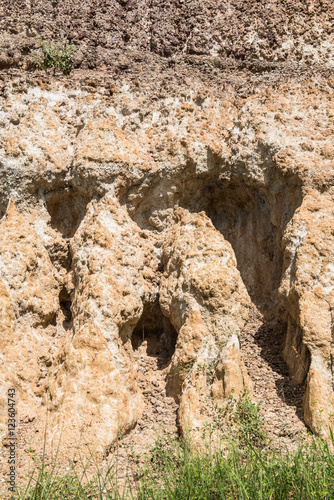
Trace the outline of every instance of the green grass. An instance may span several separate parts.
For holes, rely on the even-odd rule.
[[[56,460],[52,466],[46,466],[43,459],[40,463],[37,459],[36,466],[33,472],[29,476],[25,485],[17,488],[17,493],[11,497],[11,500],[23,499],[26,500],[67,500],[106,499],[113,499],[117,500],[133,498],[129,486],[121,489],[117,487],[117,464],[112,459],[106,471],[102,472],[98,465],[94,460],[94,454],[90,451],[90,459],[85,461],[81,459],[77,461],[77,468],[73,462],[68,472],[64,473],[59,473],[59,465]],[[95,474],[88,473],[88,469],[92,469],[95,465]]]
[[[53,471],[37,469],[23,489],[19,490],[17,495],[11,498],[28,500],[87,499],[110,499],[171,500],[270,499],[276,500],[295,499],[305,500],[334,498],[334,457],[328,445],[315,437],[311,446],[301,445],[298,450],[291,453],[277,451],[270,447],[262,449],[249,443],[240,447],[238,443],[231,444],[228,450],[215,452],[205,451],[200,452],[192,451],[188,444],[182,441],[169,443],[161,440],[158,441],[146,463],[138,472],[136,488],[131,487],[129,482],[127,488],[121,490],[116,487],[115,475],[116,463],[112,463],[108,472],[103,476],[97,465],[96,474],[93,480],[88,480],[85,471],[77,473],[75,468],[61,478]]]
[[[311,447],[301,447],[295,452],[290,454],[279,452],[269,448],[263,450],[254,448],[251,444],[241,449],[234,444],[230,448],[226,456],[221,452],[214,453],[190,452],[186,445],[182,444],[168,452],[162,447],[158,458],[156,467],[147,468],[139,486],[139,499],[165,500],[179,500],[183,499],[202,500],[235,499],[273,499],[277,500],[290,499],[306,500],[311,499],[334,499],[334,458],[328,446],[315,438]]]
[[[32,500],[84,500],[88,499],[139,500],[307,500],[319,499],[326,500],[334,499],[334,438],[332,433],[330,445],[313,436],[311,443],[302,442],[295,451],[279,450],[271,444],[264,431],[266,425],[260,415],[260,408],[245,394],[239,399],[230,398],[224,410],[219,410],[216,430],[218,438],[223,436],[221,424],[223,420],[229,423],[230,433],[221,441],[222,447],[218,448],[216,439],[214,446],[203,447],[202,451],[197,451],[188,440],[178,440],[170,441],[158,439],[141,467],[137,467],[135,485],[125,478],[122,488],[117,481],[117,453],[111,460],[108,470],[101,470],[91,451],[89,461],[84,462],[77,449],[78,460],[72,462],[70,470],[65,474],[59,475],[58,449],[52,465],[45,466],[45,445],[42,461],[35,459],[36,467],[28,479],[25,486],[17,489],[17,493],[11,499]],[[91,467],[95,467],[95,474],[91,474]]]

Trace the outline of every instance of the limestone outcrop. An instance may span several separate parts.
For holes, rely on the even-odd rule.
[[[296,383],[303,383],[306,378],[305,419],[310,428],[319,430],[322,434],[326,434],[328,422],[332,427],[332,410],[334,402],[332,385],[333,373],[332,357],[333,343],[332,334],[333,316],[333,295],[334,271],[332,263],[333,241],[333,201],[329,195],[310,192],[304,199],[302,204],[287,227],[284,237],[285,255],[284,268],[280,290],[288,313],[288,327],[284,355]]]
[[[167,389],[180,403],[180,426],[184,433],[193,431],[200,433],[204,424],[199,421],[205,419],[203,408],[206,398],[211,395],[217,400],[227,398],[233,394],[237,397],[247,390],[251,393],[251,383],[240,356],[238,337],[247,320],[251,302],[236,266],[236,261],[232,247],[214,227],[212,223],[204,213],[194,214],[179,208],[175,210],[176,224],[168,231],[164,241],[162,257],[165,271],[161,281],[159,301],[163,314],[170,319],[178,334],[175,350],[167,375]]]
[[[305,386],[304,421],[316,432],[327,435],[334,407],[332,352],[333,268],[333,114],[334,92],[329,80],[320,89],[312,80],[305,85],[270,87],[243,100],[228,92],[219,98],[202,85],[180,87],[174,94],[151,98],[134,84],[120,86],[111,97],[105,86],[95,91],[78,86],[72,90],[55,80],[46,86],[41,82],[26,89],[20,80],[13,81],[0,98],[0,210],[1,396],[3,405],[8,387],[17,388],[19,416],[42,429],[47,413],[51,438],[55,443],[62,433],[64,446],[74,450],[81,438],[106,456],[120,435],[132,431],[144,409],[144,400],[138,382],[138,368],[135,358],[145,344],[153,357],[157,341],[164,346],[168,363],[163,367],[167,393],[179,403],[179,424],[182,432],[200,433],[205,417],[205,397],[220,402],[247,389],[251,394],[252,384],[239,350],[239,336],[247,326],[249,313],[257,311],[264,323],[286,322],[286,339],[283,353],[295,383]],[[1,437],[6,438],[6,412],[1,410]],[[31,439],[32,446],[38,450],[42,436],[37,433]]]
[[[6,215],[0,222],[1,246],[1,315],[1,420],[2,434],[7,427],[7,388],[13,388],[19,391],[21,418],[36,419],[40,405],[45,403],[43,384],[48,377],[47,373],[52,363],[52,353],[57,347],[57,341],[55,325],[57,312],[59,308],[59,293],[58,284],[55,278],[52,264],[47,251],[36,234],[25,220],[17,211],[13,200],[10,201]]]
[[[125,433],[134,427],[142,411],[142,398],[137,386],[136,369],[132,361],[131,334],[143,311],[143,303],[154,300],[157,290],[151,278],[158,262],[154,255],[152,243],[121,207],[111,198],[106,197],[98,203],[92,202],[82,223],[71,243],[73,300],[71,309],[73,316],[73,328],[69,329],[55,364],[50,391],[51,404],[50,411],[54,414],[60,428],[65,419],[71,418],[71,423],[66,430],[66,442],[75,448],[80,438],[80,428],[77,415],[82,415],[82,426],[88,421],[94,421],[85,437],[88,442],[97,442],[106,449],[111,446],[119,433]]]

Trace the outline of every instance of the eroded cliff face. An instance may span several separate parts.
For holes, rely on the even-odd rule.
[[[16,387],[21,418],[44,425],[47,405],[50,436],[55,442],[62,432],[63,445],[74,450],[81,438],[106,455],[120,434],[131,432],[144,410],[144,399],[138,383],[138,354],[144,342],[154,352],[155,342],[162,344],[167,362],[163,368],[167,395],[174,397],[179,406],[179,425],[182,432],[192,431],[198,437],[208,417],[206,403],[208,396],[221,404],[233,393],[236,397],[253,386],[241,355],[239,339],[253,313],[261,316],[263,322],[286,324],[284,355],[294,382],[305,387],[304,418],[311,429],[326,436],[334,409],[332,343],[334,267],[331,262],[333,250],[333,141],[334,91],[325,82],[321,89],[312,81],[303,86],[268,88],[242,101],[229,92],[218,98],[203,86],[180,87],[167,96],[153,99],[133,85],[120,86],[111,97],[103,86],[93,93],[78,86],[70,89],[58,82],[25,88],[19,80],[13,81],[0,101],[0,203],[2,218],[0,222],[1,380],[1,434],[6,438],[6,389]],[[30,437],[31,446],[39,448],[40,435]]]

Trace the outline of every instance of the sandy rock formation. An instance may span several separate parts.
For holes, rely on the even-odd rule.
[[[71,423],[66,429],[65,442],[75,447],[79,441],[81,429],[85,428],[84,441],[97,443],[101,451],[107,451],[114,442],[117,435],[125,433],[134,427],[143,409],[142,397],[137,385],[136,370],[132,357],[131,335],[143,312],[143,304],[156,301],[157,291],[153,270],[157,268],[158,261],[151,240],[129,217],[125,211],[110,196],[104,198],[98,203],[92,202],[82,223],[71,243],[73,283],[74,291],[72,310],[74,328],[69,330],[56,361],[50,389],[51,401],[50,411],[54,420],[53,426],[55,435],[66,419],[70,418]],[[83,418],[79,426],[78,415]]]
[[[32,228],[16,210],[14,200],[10,201],[5,217],[0,221],[0,251],[2,319],[1,324],[1,370],[2,378],[1,393],[2,401],[1,419],[2,435],[7,427],[7,388],[20,388],[17,395],[19,399],[22,418],[43,420],[46,409],[42,409],[44,392],[44,383],[51,365],[54,352],[57,348],[56,323],[56,317],[59,307],[59,290],[50,258],[38,236]]]
[[[192,214],[178,207],[174,214],[177,223],[168,231],[164,240],[163,252],[164,274],[161,282],[159,302],[164,315],[168,317],[178,333],[175,351],[167,375],[167,391],[180,402],[180,425],[183,432],[200,433],[203,427],[205,398],[211,395],[217,400],[229,397],[233,393],[236,398],[247,390],[251,393],[251,383],[240,356],[238,336],[245,324],[251,304],[247,291],[236,268],[236,260],[231,246],[215,228],[204,213]]]
[[[283,242],[285,249],[284,270],[280,289],[288,314],[288,327],[284,355],[296,383],[300,384],[306,380],[307,389],[305,399],[305,422],[313,429],[318,429],[324,436],[328,432],[327,423],[332,424],[334,399],[333,390],[333,367],[332,363],[333,341],[332,337],[334,269],[332,265],[334,208],[332,197],[311,191],[304,199],[302,204],[287,227]]]
[[[169,357],[167,388],[180,403],[179,423],[197,432],[202,424],[200,391],[220,401],[234,389],[236,394],[251,385],[239,352],[238,335],[246,325],[249,309],[257,308],[265,323],[287,319],[287,333],[284,354],[296,384],[305,384],[304,418],[314,431],[326,433],[333,411],[332,366],[332,270],[333,139],[333,88],[330,80],[266,88],[241,101],[232,91],[216,96],[202,85],[174,87],[172,92],[153,97],[133,84],[120,85],[111,97],[107,81],[93,91],[77,82],[70,89],[55,81],[47,85],[33,80],[33,86],[19,79],[12,82],[0,97],[0,215],[0,267],[2,315],[1,342],[2,398],[11,383],[19,390],[19,414],[43,423],[47,390],[54,441],[59,436],[63,421],[70,423],[64,441],[73,448],[83,431],[87,441],[98,445],[101,452],[108,452],[120,432],[128,432],[135,426],[143,407],[133,355],[142,343],[164,338]],[[5,436],[5,413],[1,432]]]

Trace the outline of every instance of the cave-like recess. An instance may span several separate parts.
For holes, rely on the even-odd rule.
[[[300,183],[293,177],[288,178],[280,177],[272,170],[272,178],[261,184],[238,177],[230,180],[220,180],[216,172],[207,172],[201,176],[156,177],[123,190],[119,198],[120,203],[140,228],[160,234],[173,223],[172,213],[175,206],[180,206],[194,213],[203,212],[210,218],[214,226],[232,246],[237,260],[237,266],[243,281],[254,304],[262,315],[264,322],[280,325],[277,330],[287,329],[285,311],[280,299],[278,291],[282,275],[283,258],[282,239],[286,226],[302,201],[302,192]],[[51,219],[51,226],[58,231],[67,240],[72,237],[84,218],[90,200],[101,198],[101,191],[94,196],[91,186],[77,188],[69,183],[64,189],[59,189],[44,194],[45,203]],[[157,301],[153,304],[144,304],[144,313],[132,332],[132,347],[137,350],[143,341],[147,341],[148,354],[159,356],[170,359],[174,351],[177,333],[167,319],[163,317]],[[70,296],[62,301],[65,315],[70,320]]]

